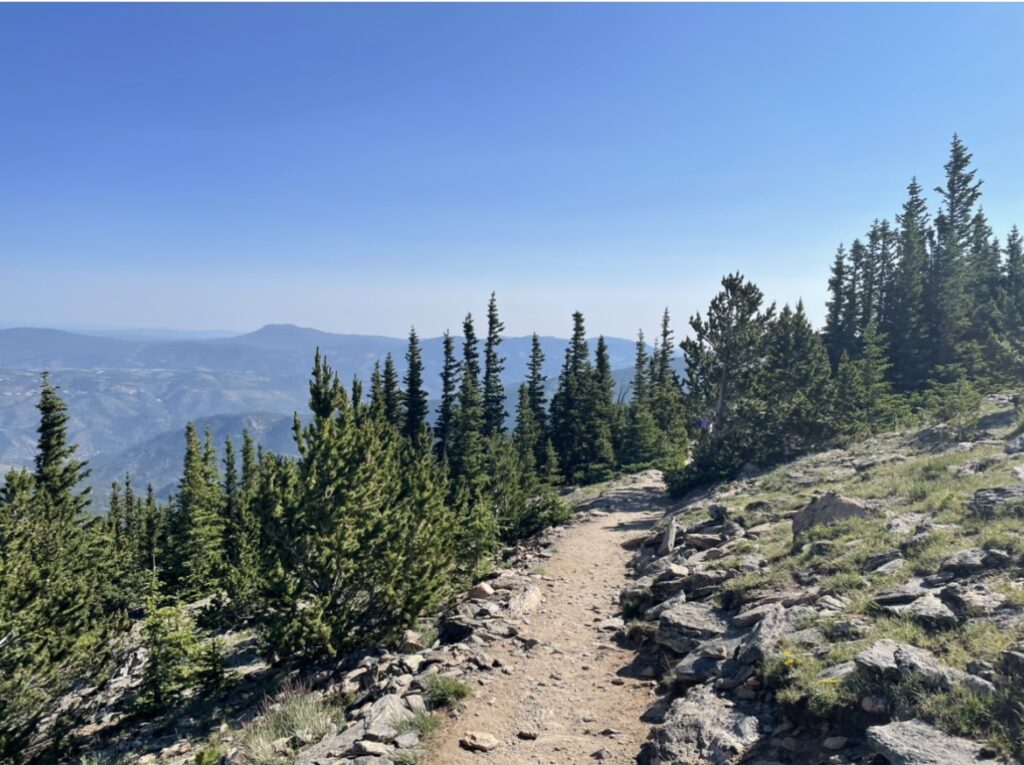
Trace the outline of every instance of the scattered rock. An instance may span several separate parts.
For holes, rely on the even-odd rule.
[[[484,600],[493,596],[495,591],[491,585],[486,582],[481,582],[476,585],[468,592],[467,597],[470,599],[477,599]]]
[[[500,746],[499,740],[491,734],[484,732],[477,732],[469,731],[460,740],[460,746],[470,751],[483,752],[488,752],[493,750]]]
[[[902,553],[898,550],[894,550],[888,552],[871,555],[864,560],[861,570],[865,573],[875,571],[886,564],[902,558]]]
[[[971,548],[956,552],[943,561],[939,568],[939,572],[949,572],[955,575],[964,576],[986,569],[998,560],[999,556],[992,557],[990,552],[981,548]]]
[[[846,497],[833,492],[829,492],[817,498],[800,510],[795,513],[792,519],[792,530],[795,537],[813,526],[825,524],[833,524],[843,520],[866,517],[876,512],[861,500]]]
[[[782,637],[786,626],[786,609],[780,604],[776,603],[767,611],[748,636],[739,650],[736,657],[739,662],[746,664],[754,664],[760,661],[773,650]]]
[[[891,765],[965,765],[985,760],[991,763],[991,758],[985,748],[969,740],[946,734],[918,720],[892,722],[887,725],[867,728],[867,739],[873,748],[887,759]]]
[[[703,603],[693,603],[685,602],[675,604],[661,612],[655,637],[655,642],[683,654],[693,649],[701,640],[723,634],[726,630],[726,625],[723,619],[717,615],[711,606]]]
[[[955,614],[936,596],[929,594],[915,600],[905,608],[903,614],[927,627],[935,629],[949,629],[957,626],[958,620]]]
[[[718,696],[708,686],[699,686],[692,689],[684,696],[673,701],[663,724],[654,730],[641,758],[648,765],[668,765],[672,763],[706,762],[712,765],[730,765],[739,761],[760,739],[760,724],[756,717],[737,711],[732,703]]]

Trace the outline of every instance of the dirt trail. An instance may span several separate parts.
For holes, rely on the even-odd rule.
[[[632,554],[621,545],[629,539],[645,535],[664,511],[658,507],[664,493],[659,474],[652,471],[617,481],[593,505],[606,512],[566,530],[555,548],[555,554],[539,570],[545,575],[545,598],[539,607],[523,620],[523,632],[541,642],[527,653],[504,641],[486,649],[503,662],[509,673],[496,673],[487,685],[476,686],[460,718],[446,723],[430,761],[431,765],[467,763],[506,765],[583,763],[588,762],[633,763],[650,727],[639,719],[654,701],[652,682],[633,664],[635,653],[615,643],[615,623],[601,624],[620,615],[617,594],[628,578],[628,563]],[[501,745],[489,752],[471,752],[461,748],[459,741],[470,731],[489,733],[497,738]],[[537,735],[533,740],[520,737],[524,735]]]

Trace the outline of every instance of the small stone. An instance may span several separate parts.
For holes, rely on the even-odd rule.
[[[494,593],[493,587],[485,582],[481,582],[471,589],[468,594],[468,598],[473,599],[478,599],[482,600],[490,598]]]
[[[531,728],[522,728],[517,733],[517,737],[523,740],[536,740],[539,735],[539,731],[535,729]]]
[[[613,756],[610,750],[603,748],[598,750],[591,755],[594,759],[601,760],[610,760]]]
[[[497,748],[500,744],[499,740],[491,734],[484,732],[479,732],[469,731],[460,740],[460,746],[470,751],[483,752],[488,752]]]
[[[829,751],[837,751],[844,748],[847,743],[847,738],[840,736],[833,736],[827,738],[822,742],[822,746]]]

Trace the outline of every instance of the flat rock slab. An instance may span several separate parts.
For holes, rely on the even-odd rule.
[[[725,634],[727,624],[708,604],[683,602],[675,604],[661,612],[655,639],[657,643],[682,653],[687,653],[701,640]]]
[[[867,739],[870,745],[893,765],[972,765],[976,763],[1003,763],[1004,761],[992,759],[988,751],[975,742],[946,734],[918,720],[903,721],[872,727],[867,730]]]

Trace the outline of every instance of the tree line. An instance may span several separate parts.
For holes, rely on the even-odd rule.
[[[779,309],[739,273],[727,275],[706,310],[691,317],[686,338],[676,341],[667,309],[652,344],[639,332],[631,381],[619,391],[603,336],[590,349],[583,314],[576,312],[558,379],[547,381],[540,339],[534,334],[527,374],[511,402],[505,396],[501,317],[492,294],[482,339],[468,314],[458,335],[444,333],[439,405],[431,419],[419,337],[410,331],[402,376],[390,355],[374,368],[367,385],[355,378],[346,386],[318,351],[309,382],[308,416],[294,419],[295,460],[262,450],[246,432],[239,447],[187,426],[182,474],[175,493],[167,503],[135,488],[129,476],[113,486],[106,515],[89,514],[88,469],[67,439],[67,408],[45,374],[42,380],[38,450],[34,470],[12,470],[0,491],[0,754],[18,753],[58,696],[84,677],[98,683],[111,669],[113,644],[141,611],[148,659],[136,702],[139,715],[177,706],[192,687],[216,688],[225,679],[214,631],[226,626],[249,626],[270,661],[298,663],[328,660],[363,646],[389,642],[484,571],[497,551],[567,517],[558,487],[606,479],[620,471],[661,467],[674,493],[868,433],[964,406],[982,389],[1022,379],[1024,280],[1020,233],[1014,228],[1000,245],[979,207],[981,185],[964,144],[954,136],[938,211],[932,219],[916,179],[895,222],[875,221],[865,239],[839,249],[831,272],[826,327],[815,331],[801,303]]]

